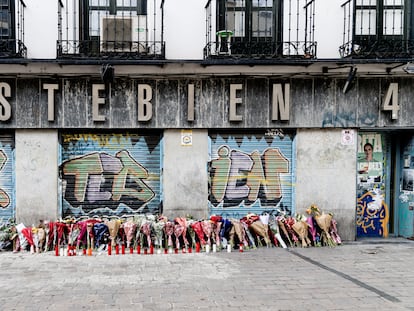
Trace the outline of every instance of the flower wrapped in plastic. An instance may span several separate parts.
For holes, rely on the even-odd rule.
[[[174,225],[174,232],[176,243],[176,249],[180,249],[181,248],[180,243],[180,238],[183,234],[184,230],[184,228],[181,224],[177,223],[175,224]]]
[[[161,249],[163,244],[164,228],[166,223],[164,220],[160,220],[153,223],[153,229],[154,231],[155,239],[154,243],[157,248]]]
[[[238,238],[239,242],[245,246],[246,248],[248,245],[248,243],[245,238],[245,232],[244,228],[242,224],[239,220],[232,218],[230,219],[232,226],[229,236],[230,243],[233,248],[234,244],[234,240],[235,234]]]
[[[296,219],[291,216],[289,216],[285,218],[284,224],[287,230],[287,231],[291,238],[295,246],[299,246],[299,240],[298,236],[292,226],[296,223]]]
[[[223,218],[221,222],[222,222],[220,233],[220,237],[224,247],[229,243],[230,237],[230,233],[233,225],[229,219]]]
[[[206,238],[206,245],[211,245],[212,227],[212,225],[210,221],[208,220],[204,220],[202,221],[201,222],[201,226],[204,234]]]
[[[306,221],[308,224],[308,228],[310,235],[312,239],[312,242],[314,246],[321,246],[321,245],[318,233],[317,232],[316,223],[313,217],[312,216],[308,216],[307,218],[306,216]]]
[[[119,219],[113,219],[109,220],[106,220],[105,223],[107,225],[109,232],[109,236],[111,243],[110,243],[112,248],[113,247],[116,245],[116,240],[121,224],[121,220]]]
[[[310,239],[308,237],[308,224],[306,221],[306,217],[302,215],[298,214],[297,214],[294,222],[291,227],[295,231],[299,238],[301,242],[302,247],[308,247],[311,243]]]
[[[188,226],[187,219],[183,217],[177,217],[173,220],[178,224],[179,224],[183,227],[183,231],[181,235],[186,248],[188,248],[189,244],[187,237],[187,230]]]
[[[216,244],[218,250],[221,246],[221,238],[220,234],[223,222],[221,217],[216,216],[214,217],[210,217],[211,223],[212,223],[212,227],[214,243]]]
[[[204,236],[203,225],[202,226],[203,221],[195,221],[191,226],[195,233],[199,241],[202,245],[206,245],[206,241]]]
[[[276,245],[280,244],[282,247],[283,248],[287,248],[287,246],[280,233],[280,230],[278,221],[276,217],[274,217],[270,220],[269,221],[269,228],[272,232],[273,233],[275,238],[276,238],[276,241],[274,241],[275,246]]]
[[[196,221],[192,219],[188,219],[187,222],[187,230],[189,237],[190,235],[191,243],[191,248],[194,248],[196,244],[196,233],[193,228],[193,225]]]
[[[124,230],[126,237],[126,247],[129,248],[131,247],[131,243],[136,233],[137,224],[132,220],[127,220],[123,225]]]
[[[135,245],[133,246],[141,248],[143,245],[143,238],[144,236],[142,232],[141,231],[141,227],[144,221],[146,221],[146,219],[145,215],[140,214],[138,215],[134,215],[133,219],[132,221],[136,224],[136,228],[135,233],[136,231],[135,241]]]
[[[269,215],[260,215],[259,217],[255,217],[253,218],[251,214],[249,214],[246,216],[250,221],[249,228],[251,228],[256,235],[263,238],[267,247],[270,247],[271,244],[269,236],[268,230]],[[258,240],[261,245],[260,237]],[[264,224],[261,219],[264,219],[262,220],[266,222]],[[258,215],[253,215],[253,216],[257,216]]]
[[[288,241],[290,246],[293,247],[294,245],[290,237],[285,225],[286,219],[284,215],[278,215],[276,218],[276,220],[278,224],[279,230],[280,228],[280,232]]]
[[[251,232],[250,233],[249,226],[250,222],[247,222],[242,219],[240,222],[241,225],[243,229],[244,235],[247,236],[248,240],[248,245],[245,245],[246,247],[250,245],[250,247],[255,248],[256,248],[256,245],[255,240]],[[260,240],[258,240],[258,243],[261,244]]]
[[[326,213],[322,212],[316,204],[312,204],[307,210],[308,214],[312,215],[320,229],[322,230],[321,236],[322,244],[326,245],[330,247],[335,247],[337,244],[330,234],[330,228],[332,223],[333,215],[332,213],[324,214]]]
[[[143,222],[140,229],[146,239],[146,243],[148,248],[150,248],[152,245],[152,235],[151,237],[152,229],[152,221],[148,220],[147,220]]]
[[[173,243],[172,236],[174,233],[174,223],[171,221],[167,221],[164,226],[164,230],[166,237],[166,244],[165,248],[171,248],[173,247]]]
[[[337,222],[333,217],[331,223],[330,232],[331,236],[338,246],[339,245],[342,243],[342,242],[340,237],[338,233],[337,226]]]
[[[93,224],[93,233],[95,238],[95,242],[94,246],[97,248],[101,247],[101,248],[105,247],[105,243],[108,237],[109,233],[109,229],[106,223],[102,222],[97,222]],[[75,230],[74,235],[76,235],[76,227]]]
[[[35,251],[40,252],[42,252],[45,244],[46,237],[46,233],[45,229],[43,225],[42,225],[37,228],[38,244],[38,249]]]

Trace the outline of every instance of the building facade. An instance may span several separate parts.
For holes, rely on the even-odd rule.
[[[213,214],[239,218],[248,213],[303,213],[312,203],[335,216],[341,237],[348,241],[363,237],[414,236],[414,145],[413,68],[410,62],[414,54],[412,35],[413,6],[410,0],[208,0],[5,0],[1,6],[0,93],[0,216],[31,225],[41,220],[73,216],[118,215],[142,213],[163,214],[169,217],[191,215],[196,218],[205,218]]]

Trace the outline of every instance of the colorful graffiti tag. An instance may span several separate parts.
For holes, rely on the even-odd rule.
[[[122,135],[117,134],[110,137],[95,134],[91,135],[63,135],[62,144],[62,157],[63,161],[60,166],[60,170],[63,187],[63,215],[105,214],[116,215],[127,213],[149,212],[156,213],[160,207],[159,195],[160,189],[160,152],[159,139],[154,141],[141,136],[128,134]]]
[[[357,211],[356,215],[357,233],[358,236],[381,237],[388,237],[388,225],[389,217],[388,206],[385,204],[384,199],[381,194],[378,193],[378,191],[370,191],[358,198]]]
[[[7,193],[7,192],[0,188],[0,207],[3,208],[7,208],[10,204],[10,197]],[[0,150],[0,175],[3,170],[5,166],[6,160],[7,162],[7,157],[3,150]]]
[[[384,168],[386,159],[384,149],[384,136],[378,133],[365,133],[359,135],[358,140],[357,195],[356,225],[358,237],[386,237],[388,234],[388,220],[389,222],[388,208],[385,202],[385,172]]]
[[[8,220],[14,218],[15,210],[15,196],[14,173],[15,170],[14,165],[14,136],[10,135],[4,135],[0,137],[0,220]]]
[[[212,145],[213,155],[209,164],[210,172],[210,193],[209,200],[211,213],[235,216],[248,212],[260,213],[267,211],[283,210],[291,213],[292,207],[293,175],[291,166],[292,152],[292,142],[289,137],[280,137],[276,135],[270,139],[264,135],[260,138],[244,136],[240,137],[236,135],[225,139],[220,136],[216,136]]]

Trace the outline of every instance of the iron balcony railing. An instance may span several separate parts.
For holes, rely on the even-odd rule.
[[[165,42],[153,42],[123,41],[110,41],[106,40],[101,42],[98,40],[58,40],[57,45],[57,58],[108,58],[131,59],[165,59]]]
[[[206,44],[204,50],[204,59],[219,58],[299,58],[312,59],[317,57],[317,43],[314,39],[315,29],[315,0],[286,0],[283,5],[288,9],[282,10],[279,2],[272,0],[208,0],[205,6],[206,18]]]
[[[9,12],[3,12],[6,16],[10,14],[16,16],[16,22],[14,22],[14,18],[12,18],[6,23],[1,24],[0,28],[5,27],[6,31],[9,35],[4,37],[0,38],[0,58],[27,58],[27,48],[24,43],[24,12],[26,5],[23,0],[17,1],[16,12],[11,12],[13,6],[8,6]]]
[[[278,43],[270,41],[254,42],[239,42],[231,41],[223,45],[223,41],[218,41],[214,42],[208,42],[207,46],[204,49],[204,59],[213,58],[298,58],[311,59],[316,57],[317,53],[317,42],[307,42],[303,41],[287,42]]]
[[[165,59],[165,43],[163,38],[164,0],[138,0],[135,5],[128,1],[122,2],[113,0],[101,1],[78,1],[58,0],[58,25],[57,58],[86,58],[139,59]]]
[[[399,1],[391,3],[384,1],[362,1],[347,0],[341,6],[343,10],[343,43],[339,48],[339,53],[342,58],[377,58],[381,59],[390,58],[410,58],[414,56],[414,43],[412,31],[409,27],[404,26],[404,19],[410,20],[411,16],[410,12],[405,11],[410,8],[404,6],[404,1]]]

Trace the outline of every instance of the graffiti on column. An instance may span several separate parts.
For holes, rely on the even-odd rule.
[[[291,165],[291,143],[286,143],[287,137],[285,143],[279,146],[280,137],[272,138],[270,144],[263,137],[256,142],[244,136],[246,145],[233,146],[232,139],[227,139],[227,143],[219,144],[214,149],[215,155],[209,163],[210,175],[210,212],[234,216],[238,213],[271,211],[278,210],[291,211],[292,176]],[[216,139],[216,143],[221,141]]]
[[[159,178],[160,174],[159,151],[159,145],[151,152],[144,138],[140,139],[129,135],[122,136],[114,135],[107,140],[100,136],[77,136],[63,135],[63,158],[68,158],[61,163],[60,170],[63,187],[63,206],[65,215],[82,215],[101,214],[116,215],[128,213],[158,212],[159,204],[158,196],[160,184]]]
[[[368,236],[387,237],[388,233],[388,226],[389,216],[388,207],[385,201],[385,157],[383,137],[380,133],[365,133],[359,135],[358,139],[357,188],[358,193],[357,202],[356,216],[357,236],[361,237]]]

